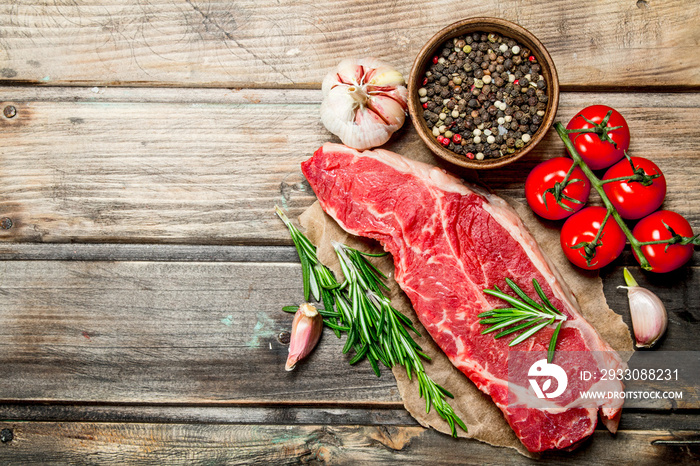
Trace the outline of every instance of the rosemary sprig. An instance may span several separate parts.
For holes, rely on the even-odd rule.
[[[525,294],[511,279],[505,278],[506,283],[520,299],[511,296],[503,292],[496,286],[494,290],[484,289],[485,293],[499,298],[514,307],[495,309],[479,314],[480,324],[491,326],[480,333],[485,334],[500,330],[494,337],[499,338],[520,332],[508,345],[514,346],[526,340],[544,328],[559,321],[552,335],[548,349],[547,362],[551,363],[553,358],[557,340],[563,322],[568,318],[554,307],[546,296],[537,280],[533,278],[533,285],[542,302],[538,303]]]
[[[426,413],[432,407],[449,424],[453,436],[457,436],[456,425],[467,432],[467,426],[456,414],[446,398],[453,398],[452,394],[436,383],[426,374],[422,359],[431,360],[411,336],[408,330],[420,335],[408,318],[392,306],[390,299],[382,293],[390,288],[381,280],[387,277],[366,258],[386,255],[365,253],[336,242],[332,242],[346,281],[338,283],[331,271],[318,260],[315,246],[297,229],[277,206],[276,213],[288,227],[302,265],[305,299],[313,298],[324,303],[325,309],[318,309],[324,321],[339,337],[341,331],[348,334],[342,353],[354,350],[355,354],[349,361],[352,365],[366,357],[376,375],[380,375],[379,362],[389,368],[399,364],[405,367],[410,380],[414,373],[418,379],[420,396],[426,400]],[[296,306],[289,306],[282,309],[288,312],[296,312]]]
[[[438,414],[449,424],[453,435],[456,436],[456,424],[466,432],[468,428],[455,413],[446,398],[453,398],[452,394],[436,383],[426,374],[422,359],[431,360],[411,336],[408,329],[420,336],[410,319],[393,307],[389,298],[381,291],[390,289],[380,278],[386,278],[366,257],[381,256],[364,253],[339,243],[335,242],[334,247],[344,273],[349,283],[353,281],[348,277],[355,277],[359,286],[374,308],[368,314],[367,322],[374,328],[376,337],[391,366],[399,364],[405,367],[409,380],[415,372],[419,383],[419,393],[426,401],[426,413],[433,406]]]

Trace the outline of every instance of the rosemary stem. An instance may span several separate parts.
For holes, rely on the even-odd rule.
[[[422,359],[430,360],[408,332],[407,328],[419,335],[409,319],[391,306],[390,299],[383,295],[381,289],[389,287],[380,279],[386,276],[365,257],[378,257],[386,254],[367,254],[332,240],[345,280],[340,284],[327,267],[318,261],[315,247],[294,225],[276,205],[276,213],[288,228],[302,265],[304,291],[308,300],[309,292],[318,301],[317,293],[322,297],[325,309],[321,314],[327,326],[334,330],[339,337],[341,332],[347,332],[347,339],[343,349],[343,354],[353,348],[356,354],[350,360],[351,365],[366,357],[376,375],[380,376],[378,361],[389,368],[398,364],[405,367],[409,380],[415,372],[419,385],[419,392],[426,402],[426,413],[432,407],[449,424],[453,436],[457,436],[456,425],[467,431],[466,426],[446,400],[451,394],[438,385],[426,374]]]

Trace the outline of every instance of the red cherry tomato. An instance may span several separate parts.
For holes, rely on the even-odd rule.
[[[676,212],[665,210],[660,210],[644,218],[638,222],[633,231],[633,235],[638,241],[643,242],[670,239],[673,235],[664,225],[664,223],[673,229],[676,234],[685,237],[693,237],[692,228],[686,219]],[[641,250],[651,266],[653,272],[664,273],[677,269],[687,262],[692,256],[694,250],[693,245],[672,244],[666,250],[666,244],[642,245]],[[639,261],[638,254],[634,253],[635,258]]]
[[[631,157],[635,171],[627,159],[622,160],[608,169],[603,178],[605,180],[631,176],[641,168],[646,175],[661,175],[648,181],[652,183],[646,187],[640,181],[619,181],[603,184],[604,191],[620,215],[627,219],[639,219],[648,215],[658,209],[664,201],[666,190],[666,180],[657,165],[647,159],[639,157]]]
[[[586,247],[573,248],[585,242],[592,244],[604,219],[607,211],[604,207],[592,206],[584,209],[571,216],[563,225],[560,238],[562,249],[569,260],[579,267],[591,270],[603,267],[611,262],[621,254],[626,242],[626,237],[613,218],[609,218],[605,225],[601,236],[598,241],[600,245],[596,247],[589,265],[586,256]]]
[[[624,156],[624,152],[629,148],[630,136],[628,125],[623,116],[612,108],[602,105],[595,105],[584,108],[568,122],[567,129],[585,129],[594,128],[602,123],[608,112],[612,111],[606,125],[600,127],[601,134],[593,133],[573,133],[569,136],[576,150],[591,169],[595,170],[609,167]],[[623,126],[618,129],[605,131],[604,128]],[[616,144],[612,143],[605,138],[604,132]]]
[[[580,204],[562,198],[562,203],[573,210],[567,210],[557,203],[552,191],[546,191],[554,188],[557,182],[562,182],[573,164],[573,160],[565,157],[556,157],[541,163],[534,168],[528,176],[525,185],[525,195],[528,203],[533,211],[541,217],[552,220],[557,220],[565,218],[582,209],[588,198],[591,186],[589,181],[581,169],[576,166],[569,180],[580,180],[568,184],[562,191],[563,194],[579,201]]]

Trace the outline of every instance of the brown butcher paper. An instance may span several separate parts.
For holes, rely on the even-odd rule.
[[[536,456],[526,450],[507,423],[501,412],[487,395],[483,394],[467,377],[454,367],[447,357],[432,340],[420,323],[408,299],[395,282],[390,280],[392,303],[396,309],[408,316],[422,335],[414,338],[432,360],[425,363],[427,374],[456,397],[450,403],[456,413],[467,424],[468,432],[457,429],[460,437],[472,438],[494,445],[514,448],[523,455],[532,457]],[[562,252],[559,243],[559,229],[545,225],[536,218],[527,206],[508,200],[515,208],[545,253],[553,262],[576,297],[582,310],[583,315],[616,351],[632,351],[633,347],[629,329],[619,316],[608,307],[603,291],[602,281],[596,272],[589,272],[578,269],[571,265]],[[332,218],[326,215],[317,201],[300,216],[300,222],[310,240],[318,247],[318,256],[320,261],[331,268],[338,278],[343,276],[330,240],[334,240],[365,251],[381,252],[381,247],[377,242],[350,235],[340,228]],[[408,412],[422,425],[449,434],[451,428],[432,408],[429,413],[425,413],[425,400],[420,398],[416,378],[409,380],[403,367],[396,365],[393,370],[401,397]],[[394,269],[392,256],[371,259],[383,272],[392,278]],[[412,151],[410,146],[394,150],[405,155],[410,152],[418,153],[411,158],[432,162],[431,158],[425,156],[424,150]]]

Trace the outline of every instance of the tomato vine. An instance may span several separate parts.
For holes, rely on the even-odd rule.
[[[569,136],[573,133],[594,132],[589,129],[567,129],[558,121],[554,127],[567,149],[574,162],[583,172],[590,182],[591,186],[598,192],[608,213],[600,227],[600,232],[611,216],[619,226],[629,241],[633,251],[643,269],[652,271],[652,267],[643,252],[642,247],[647,245],[660,244],[700,245],[700,234],[689,237],[685,237],[678,234],[666,224],[666,227],[671,234],[671,238],[662,240],[648,241],[638,241],[608,197],[603,187],[605,183],[614,180],[602,180],[598,178],[577,151]],[[654,177],[635,171],[634,175],[626,178],[627,181],[638,181],[643,183],[651,181]],[[595,248],[599,246],[599,241],[595,240],[591,243],[576,246],[585,248],[588,260],[595,254]],[[562,183],[565,187],[569,179],[563,179]],[[557,199],[557,203],[561,203],[562,199]]]

